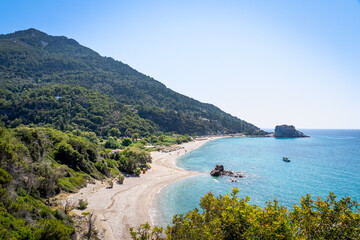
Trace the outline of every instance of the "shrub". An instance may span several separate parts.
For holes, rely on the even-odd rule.
[[[26,196],[27,194],[27,193],[22,187],[18,187],[17,192],[18,196]]]
[[[113,182],[110,178],[110,180],[108,180],[109,188],[113,188]]]
[[[174,216],[172,225],[167,227],[165,239],[300,239],[360,239],[359,222],[360,222],[359,203],[349,197],[336,201],[334,193],[330,193],[326,200],[321,200],[320,196],[316,201],[311,199],[309,194],[304,197],[300,200],[300,205],[294,205],[294,210],[289,212],[287,208],[279,204],[277,200],[267,202],[266,207],[262,209],[255,205],[251,205],[249,197],[241,199],[237,197],[238,189],[234,188],[232,194],[228,195],[215,197],[211,192],[205,195],[200,201],[201,210],[195,209],[187,213]],[[130,231],[133,239],[145,240],[148,239],[154,239],[152,232],[157,233],[160,237],[162,229],[153,228],[151,233],[149,224],[142,224],[135,232],[133,227]],[[159,237],[155,239],[163,239]]]
[[[134,171],[136,169],[137,165],[137,160],[135,158],[131,157],[129,157],[122,155],[122,156],[119,161],[119,168],[121,171],[125,171],[126,173],[130,173]]]
[[[154,144],[158,142],[158,138],[155,136],[151,136],[150,140],[152,144]]]
[[[138,167],[137,167],[134,172],[136,176],[139,176],[141,173],[141,169]]]
[[[37,225],[37,229],[35,232],[36,239],[51,239],[58,240],[56,239],[63,240],[68,239],[70,240],[72,235],[75,233],[75,229],[71,226],[69,226],[62,224],[59,220],[53,219],[41,219],[40,223]]]
[[[137,240],[141,240],[154,239],[159,240],[164,238],[159,237],[161,236],[164,229],[155,226],[150,233],[151,228],[149,223],[148,222],[144,224],[141,224],[136,231],[133,230],[135,229],[131,227],[130,229],[130,233],[132,237],[132,239]]]
[[[12,181],[12,177],[9,173],[4,170],[5,169],[0,168],[0,186],[3,185],[4,185]]]
[[[144,165],[152,162],[151,155],[147,151],[137,149],[133,147],[131,148],[125,148],[124,151],[114,154],[113,153],[110,157],[117,161],[113,161],[113,165],[115,169],[116,166],[121,171],[128,173],[133,173],[138,166],[139,168],[139,165]],[[108,165],[110,165],[111,160],[105,160],[108,161]]]
[[[107,166],[106,168],[106,166],[103,162],[99,161],[94,164],[94,165],[98,171],[104,174],[105,174]]]
[[[120,173],[118,176],[118,183],[123,184],[124,180],[125,180],[125,176],[124,175]]]
[[[80,199],[78,205],[78,209],[83,210],[87,208],[88,202],[83,200],[84,199]]]

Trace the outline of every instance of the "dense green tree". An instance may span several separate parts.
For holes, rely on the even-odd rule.
[[[132,158],[128,158],[124,156],[121,156],[119,160],[119,169],[124,172],[129,173],[133,173],[138,166],[138,163],[136,159]]]
[[[139,134],[138,133],[134,133],[131,137],[133,142],[136,142],[139,137]]]
[[[120,147],[120,145],[114,138],[110,137],[105,143],[105,148],[108,148],[115,149]]]
[[[125,138],[123,139],[121,144],[126,147],[130,145],[132,142],[133,141],[129,138]]]
[[[115,160],[119,162],[119,169],[122,171],[129,173],[134,173],[136,169],[137,168],[142,165],[144,165],[152,162],[151,155],[147,152],[134,148],[125,148],[124,151],[113,154],[111,157]]]
[[[117,128],[111,128],[109,131],[109,136],[118,137],[122,136],[121,135],[121,133],[119,129]]]

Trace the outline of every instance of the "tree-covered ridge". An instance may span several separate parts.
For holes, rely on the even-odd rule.
[[[39,88],[35,88],[17,93],[4,93],[3,97],[0,101],[0,120],[8,126],[16,127],[22,124],[27,125],[32,124],[46,126],[64,131],[69,130],[69,131],[76,130],[92,132],[102,136],[107,136],[110,129],[114,128],[119,130],[122,136],[130,136],[135,133],[137,133],[143,136],[157,132],[160,129],[153,123],[140,117],[129,110],[127,107],[111,98],[94,91],[80,87],[65,85],[55,85]]]
[[[33,29],[0,36],[0,81],[2,88],[1,92],[21,92],[27,89],[41,87],[45,85],[64,84],[81,86],[85,88],[94,90],[113,97],[119,102],[127,105],[131,105],[133,109],[137,109],[141,117],[151,120],[160,126],[160,130],[191,134],[236,133],[241,132],[258,133],[258,128],[251,124],[230,115],[210,104],[205,104],[175,92],[150,77],[138,72],[127,65],[113,59],[104,57],[89,49],[80,45],[74,40],[63,37],[54,37]]]
[[[159,239],[192,239],[196,240],[205,239],[214,240],[237,239],[242,240],[249,239],[294,239],[298,240],[307,239],[360,239],[360,206],[358,202],[349,197],[338,200],[334,194],[331,192],[325,201],[320,198],[313,200],[309,194],[301,198],[300,205],[294,205],[294,209],[290,211],[285,207],[280,205],[277,200],[267,202],[267,206],[263,209],[255,205],[250,205],[250,197],[240,198],[236,195],[240,190],[234,187],[232,195],[228,195],[215,197],[211,192],[203,197],[200,202],[201,210],[195,209],[184,215],[181,214],[174,216],[172,225],[168,226],[166,230],[166,237],[161,237],[162,228],[154,227],[150,232],[150,224],[142,224],[137,230],[131,228],[131,233],[134,240]]]

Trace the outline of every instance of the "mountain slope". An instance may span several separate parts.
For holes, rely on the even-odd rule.
[[[6,92],[22,92],[28,89],[57,84],[75,85],[100,92],[113,97],[119,102],[131,106],[143,118],[149,119],[158,125],[162,131],[174,131],[180,133],[210,134],[215,133],[236,133],[240,132],[257,133],[259,129],[253,125],[230,115],[222,111],[214,105],[203,103],[175,92],[168,88],[163,84],[135,70],[123,63],[110,58],[102,57],[97,53],[81,45],[74,40],[63,37],[50,36],[35,29],[29,29],[10,34],[0,35],[0,81],[4,97]]]
[[[62,85],[54,85],[45,87],[31,89],[20,94],[7,95],[9,99],[0,101],[0,120],[8,126],[15,127],[21,124],[33,124],[47,126],[64,131],[69,130],[77,130],[94,132],[98,135],[106,136],[111,128],[118,128],[122,135],[130,136],[134,133],[138,133],[142,136],[149,134],[159,132],[158,126],[150,121],[141,118],[132,112],[125,106],[106,96],[102,95],[95,91],[76,86]]]

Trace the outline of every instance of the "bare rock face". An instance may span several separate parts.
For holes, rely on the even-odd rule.
[[[291,138],[306,137],[310,137],[303,134],[303,133],[295,129],[296,128],[292,125],[278,125],[277,127],[276,125],[274,137],[285,138]]]
[[[210,172],[210,175],[213,176],[220,176],[221,174],[224,170],[224,169],[223,165],[216,165],[215,169]]]
[[[224,170],[224,169],[223,165],[216,165],[215,169],[210,172],[210,175],[213,176],[228,176],[230,177],[241,178],[245,176],[240,172],[236,172],[228,170]]]

